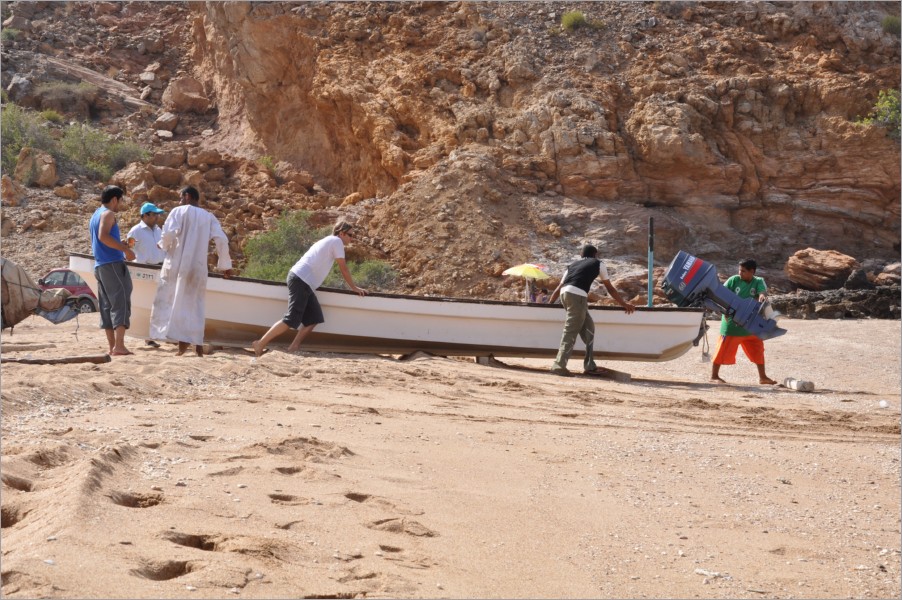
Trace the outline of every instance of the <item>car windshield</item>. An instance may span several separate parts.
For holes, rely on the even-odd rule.
[[[45,285],[66,285],[64,284],[66,272],[62,271],[57,271],[49,274],[44,278]]]

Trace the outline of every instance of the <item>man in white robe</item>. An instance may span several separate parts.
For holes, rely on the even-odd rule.
[[[178,355],[183,355],[189,344],[194,344],[197,356],[203,356],[203,343],[205,316],[205,295],[208,272],[208,252],[210,240],[214,241],[218,258],[217,268],[227,277],[231,276],[232,262],[229,253],[228,240],[217,218],[211,213],[198,207],[199,193],[194,187],[188,186],[181,190],[181,204],[171,211],[163,226],[160,246],[166,253],[160,275],[160,281],[151,311],[150,338],[179,343]]]

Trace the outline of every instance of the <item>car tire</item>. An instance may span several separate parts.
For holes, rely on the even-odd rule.
[[[89,299],[85,298],[78,302],[77,307],[79,313],[87,313],[96,312],[93,302]]]

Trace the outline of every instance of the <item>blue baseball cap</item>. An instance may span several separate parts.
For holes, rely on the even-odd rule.
[[[148,202],[146,202],[141,206],[140,213],[142,216],[148,213],[164,213],[167,212],[159,208],[155,204]]]

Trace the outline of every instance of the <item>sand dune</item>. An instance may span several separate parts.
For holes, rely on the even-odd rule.
[[[900,593],[900,323],[896,321],[782,321],[791,333],[767,343],[769,375],[814,380],[814,394],[757,385],[753,367],[746,362],[721,370],[730,385],[712,385],[700,349],[669,363],[610,363],[605,366],[632,373],[631,384],[584,377],[561,379],[548,374],[546,361],[506,360],[507,366],[486,366],[463,360],[271,352],[257,360],[241,349],[221,349],[206,357],[176,357],[172,345],[153,350],[129,339],[134,355],[103,364],[2,364],[2,593],[9,597],[321,597],[899,597]],[[2,337],[2,358],[46,358],[103,353],[106,341],[90,315],[58,327],[33,317]]]

